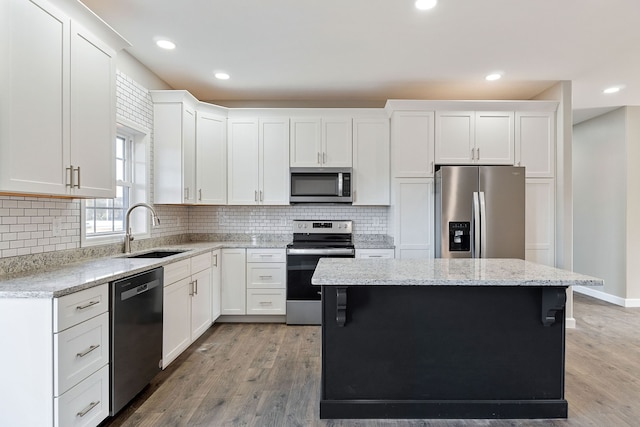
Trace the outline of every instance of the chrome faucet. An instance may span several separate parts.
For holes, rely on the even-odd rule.
[[[138,207],[142,206],[147,208],[151,211],[152,215],[152,222],[154,226],[160,224],[160,220],[157,214],[152,206],[146,203],[138,203],[129,207],[126,213],[125,218],[125,227],[124,250],[125,253],[131,253],[131,242],[135,238],[131,235],[130,220],[130,215],[133,210]]]

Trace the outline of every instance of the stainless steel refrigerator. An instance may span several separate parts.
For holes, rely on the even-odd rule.
[[[443,166],[436,172],[435,183],[435,256],[439,258],[514,258],[525,259],[525,168],[508,166]]]

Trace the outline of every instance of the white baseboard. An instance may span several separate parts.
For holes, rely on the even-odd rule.
[[[575,318],[571,317],[572,318],[565,318],[565,328],[574,329],[576,328],[576,322]]]
[[[634,299],[624,298],[609,294],[602,291],[587,287],[579,286],[574,286],[573,288],[575,292],[595,298],[604,301],[627,308],[635,308],[640,307],[640,299]]]

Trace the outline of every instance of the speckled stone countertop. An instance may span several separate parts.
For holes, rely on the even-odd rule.
[[[320,260],[312,278],[312,284],[330,286],[351,286],[355,285],[368,286],[382,285],[429,286],[557,286],[563,287],[577,285],[584,286],[602,286],[604,282],[600,279],[517,259],[438,259],[422,260],[400,259],[333,259],[325,258]]]
[[[153,248],[153,250],[182,250],[182,253],[159,259],[139,258],[128,258],[123,254],[110,257],[105,257],[49,268],[45,268],[30,272],[14,274],[0,277],[0,298],[50,298],[59,297],[85,289],[175,262],[187,258],[221,248],[285,248],[289,241],[281,242],[276,241],[260,242],[253,244],[246,242],[230,241],[232,242],[197,242]],[[150,248],[133,254],[151,252]]]

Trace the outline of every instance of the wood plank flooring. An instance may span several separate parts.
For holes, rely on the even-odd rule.
[[[328,427],[481,426],[572,426],[640,426],[640,309],[623,308],[576,294],[574,310],[578,328],[567,330],[566,347],[566,379],[565,396],[569,403],[569,419],[563,420],[320,420],[318,416],[320,381],[321,332],[318,326],[288,326],[280,324],[216,324],[164,371],[126,408],[115,417],[104,422],[102,426],[222,426],[291,427],[324,426]]]

